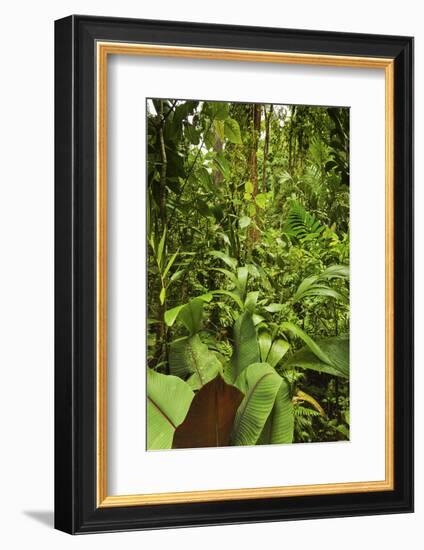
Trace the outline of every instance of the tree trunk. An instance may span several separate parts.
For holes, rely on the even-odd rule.
[[[257,151],[259,139],[261,122],[261,104],[252,104],[252,139],[250,157],[250,177],[252,185],[252,203],[256,206],[256,202],[255,200],[258,193],[258,176],[257,155]],[[257,210],[253,218],[253,222],[249,228],[249,235],[248,239],[249,253],[259,238],[259,232],[257,226],[258,219]]]
[[[265,136],[264,147],[263,160],[262,183],[262,192],[267,193],[266,176],[266,167],[269,149],[270,124],[271,117],[273,112],[273,106],[271,103],[270,108],[268,115],[266,113],[266,108],[264,105],[265,123]]]
[[[160,116],[160,123],[158,127],[158,134],[160,146],[160,151],[161,161],[159,199],[159,208],[162,227],[162,233],[165,228],[167,223],[166,202],[166,181],[167,163],[167,159],[164,136],[164,132],[165,120],[163,114],[163,101],[161,101]]]
[[[158,134],[160,149],[161,165],[159,186],[159,213],[161,224],[162,235],[167,227],[166,192],[167,157],[164,136],[164,131],[165,121],[163,100],[160,103],[160,122],[158,128]],[[166,301],[162,305],[159,299],[158,316],[158,321],[156,333],[155,365],[167,358],[167,328],[165,323],[164,316],[166,309]],[[169,364],[166,369],[169,375]],[[165,255],[166,244],[163,253]]]

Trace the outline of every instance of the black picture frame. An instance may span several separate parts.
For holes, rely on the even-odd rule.
[[[55,528],[72,534],[124,530],[240,523],[413,512],[413,39],[409,37],[234,26],[82,16],[73,15],[55,22]],[[96,490],[96,159],[95,43],[100,40],[220,48],[349,56],[389,58],[394,60],[394,317],[394,490],[369,492],[139,506],[97,507]]]

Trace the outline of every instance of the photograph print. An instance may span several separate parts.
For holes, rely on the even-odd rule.
[[[146,370],[147,450],[155,450],[349,441],[349,107],[271,104],[151,98],[146,101],[147,163],[147,357]]]

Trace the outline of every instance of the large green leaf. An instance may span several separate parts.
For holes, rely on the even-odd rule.
[[[173,447],[178,448],[215,447],[228,445],[235,415],[244,396],[239,389],[232,385],[228,384],[219,375],[201,388],[195,396],[192,402],[188,413],[184,421],[177,429],[174,436]]]
[[[302,281],[293,297],[293,301],[297,302],[301,301],[304,297],[321,296],[331,297],[339,300],[343,300],[344,298],[340,293],[333,289],[319,282],[319,278],[316,276],[312,276],[306,278]]]
[[[348,279],[349,277],[349,266],[337,264],[335,264],[328,267],[321,273],[320,278],[325,279],[339,278]]]
[[[266,330],[260,330],[258,336],[258,340],[260,352],[261,361],[269,364],[270,366],[275,367],[280,361],[290,348],[290,344],[285,340],[278,338],[273,341],[270,333]]]
[[[234,343],[234,348],[231,360],[233,367],[235,376],[238,377],[243,371],[247,367],[253,363],[260,362],[259,348],[256,335],[256,331],[252,317],[252,314],[246,309],[238,318],[234,325],[233,333]]]
[[[194,396],[193,392],[188,385],[184,381],[177,377],[169,375],[164,375],[149,369],[147,371],[147,447],[149,450],[158,449],[167,449],[171,448],[175,430],[184,421]]]
[[[239,219],[239,225],[240,229],[243,229],[249,226],[251,222],[252,221],[250,217],[246,216],[244,216]]]
[[[290,367],[298,367],[326,373],[348,379],[349,377],[349,338],[343,336],[317,339],[316,344],[323,353],[328,357],[329,361],[324,361],[319,357],[308,347],[304,347],[292,355],[284,365],[285,368]]]
[[[178,318],[182,322],[189,332],[190,334],[194,334],[201,330],[202,322],[204,301],[200,299],[194,299],[189,302],[180,312]]]
[[[166,324],[170,327],[174,324],[177,319],[180,319],[189,331],[190,333],[194,333],[200,330],[203,310],[203,302],[210,302],[213,297],[211,293],[206,293],[195,298],[186,304],[183,304],[166,311],[164,317]]]
[[[257,303],[259,296],[259,291],[251,291],[247,293],[246,298],[244,304],[244,308],[252,313],[252,317],[254,313]]]
[[[231,269],[236,269],[237,265],[237,261],[235,258],[231,257],[224,253],[220,251],[216,250],[212,250],[209,254],[212,256],[221,260],[228,265]]]
[[[236,288],[238,285],[238,280],[236,274],[226,269],[222,268],[211,268],[212,271],[216,271],[221,273],[225,275],[231,282]]]
[[[258,441],[258,444],[284,444],[293,442],[294,420],[293,406],[288,384],[283,378],[281,384],[275,399],[274,405]]]
[[[242,141],[240,129],[238,122],[233,119],[229,118],[224,121],[224,133],[226,138],[233,143],[238,144],[242,144]]]
[[[259,343],[261,362],[265,362],[272,344],[272,338],[271,334],[267,331],[265,330],[261,330],[258,334],[258,343]]]
[[[330,280],[336,278],[348,279],[349,275],[349,270],[348,266],[340,265],[332,265],[327,268],[320,274],[307,277],[302,281],[293,297],[294,302],[297,302],[306,297],[317,296],[322,296],[331,297],[341,301],[346,301],[347,298],[332,288],[322,283],[323,280]]]
[[[242,267],[238,267],[236,273],[235,273],[223,268],[210,268],[214,271],[217,271],[224,274],[231,282],[234,286],[233,292],[237,294],[241,300],[244,300],[246,294],[247,282],[249,273],[246,265]],[[213,292],[219,292],[218,290]]]
[[[288,332],[297,337],[303,340],[310,350],[324,363],[331,365],[332,363],[331,359],[319,345],[308,335],[299,327],[293,323],[289,322],[284,322],[279,326],[283,331]]]
[[[218,359],[201,340],[198,334],[177,340],[171,344],[169,354],[169,363],[171,374],[184,378],[190,376],[187,382],[194,389],[198,389],[206,383],[214,378],[222,369],[221,363]]]
[[[278,375],[272,367],[265,363],[255,363],[246,368],[236,380],[236,385],[245,395],[245,396],[238,410],[234,423],[231,439],[232,445],[255,445],[261,433],[274,405],[275,399],[282,382],[282,378]]]
[[[290,347],[289,343],[285,340],[281,339],[275,339],[273,342],[266,359],[266,361],[270,366],[275,367],[281,360],[285,354],[286,354]]]
[[[243,309],[243,303],[238,294],[234,292],[226,290],[215,290],[211,292],[211,294],[216,295],[222,295],[231,297],[234,301],[239,307],[241,309]]]
[[[228,116],[229,106],[229,102],[206,102],[205,105],[206,112],[213,118],[220,121],[225,120]]]
[[[244,300],[246,292],[248,278],[248,274],[249,274],[247,266],[243,266],[238,268],[237,269],[237,278],[238,282],[237,289],[239,293],[241,298]]]

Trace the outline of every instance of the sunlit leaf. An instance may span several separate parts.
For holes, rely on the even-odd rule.
[[[174,253],[168,262],[163,272],[162,276],[165,280],[165,278],[176,259],[179,251],[178,251]]]
[[[273,303],[266,306],[264,306],[264,309],[269,312],[274,313],[279,312],[283,310],[285,306],[283,304]]]
[[[282,382],[282,378],[276,373],[274,369],[265,363],[255,363],[247,367],[238,377],[236,381],[236,385],[242,392],[245,396],[238,410],[234,423],[231,439],[233,445],[255,445],[260,437],[261,433],[274,405],[275,399]]]
[[[285,444],[293,442],[294,424],[294,419],[293,406],[288,385],[286,381],[282,379],[280,387],[276,395],[273,407],[264,427],[257,444]]]
[[[158,449],[167,449],[171,448],[175,430],[184,420],[186,416],[194,396],[194,393],[186,383],[178,377],[165,375],[156,372],[147,368],[147,447],[149,450]]]
[[[229,297],[236,302],[237,306],[241,309],[243,309],[243,303],[239,296],[234,292],[229,291],[222,289],[218,290],[216,290],[211,292],[211,294],[216,295],[228,296]]]
[[[270,366],[275,367],[281,360],[290,348],[289,343],[285,340],[278,338],[272,342],[271,347],[267,356],[266,361]]]
[[[244,216],[239,219],[239,225],[240,229],[243,229],[249,226],[251,222],[251,218],[247,216]]]
[[[246,194],[247,193],[250,194],[253,192],[253,183],[250,181],[246,181],[244,185]]]
[[[224,133],[226,138],[233,143],[238,144],[242,144],[241,134],[239,125],[237,121],[231,118],[226,118],[224,124]]]
[[[160,297],[160,303],[163,305],[165,301],[166,297],[166,290],[163,286],[160,292],[159,299]]]
[[[252,291],[248,293],[247,294],[244,305],[245,309],[249,311],[253,314],[256,307],[257,301],[258,301],[259,293],[258,291]]]
[[[295,367],[309,369],[334,375],[347,379],[349,378],[349,337],[338,336],[340,337],[333,337],[316,339],[312,347],[309,345],[301,349],[291,356],[284,364],[284,368]]]
[[[198,334],[192,336],[180,339],[170,344],[169,357],[169,362],[171,374],[184,378],[190,376],[188,383],[192,389],[197,389],[215,377],[222,369],[221,364],[215,355],[209,351],[207,345],[202,342]]]
[[[220,251],[214,250],[212,250],[209,254],[225,262],[230,268],[235,269],[236,269],[237,265],[237,260]]]
[[[304,342],[316,357],[328,365],[332,365],[332,362],[330,358],[320,346],[307,334],[298,326],[290,322],[283,322],[280,326],[281,330],[288,332],[297,337],[303,340]]]
[[[224,139],[225,134],[224,133],[224,124],[222,120],[215,120],[214,123],[214,128],[217,135],[222,142]]]
[[[256,335],[256,330],[253,322],[252,315],[249,311],[246,311],[238,317],[233,330],[234,348],[233,355],[231,359],[234,369],[235,377],[239,376],[243,371],[246,368],[253,363],[256,363],[260,361],[259,352],[259,348]]]
[[[171,327],[185,308],[191,310],[184,315],[180,318],[190,332],[195,332],[200,329],[201,315],[203,311],[202,302],[209,302],[214,298],[211,292],[198,296],[186,304],[183,304],[166,311],[164,317],[167,326]],[[193,305],[192,302],[196,302]],[[198,321],[192,319],[194,318]]]
[[[163,256],[166,239],[166,227],[164,230],[157,249],[157,262],[160,269],[162,269],[163,263]]]
[[[238,282],[237,289],[239,293],[241,298],[244,299],[246,292],[248,277],[248,273],[249,275],[248,269],[245,265],[241,267],[237,268],[237,278]]]
[[[267,357],[272,344],[272,337],[270,333],[266,330],[263,330],[258,332],[258,341],[260,352],[261,361],[266,362]]]

